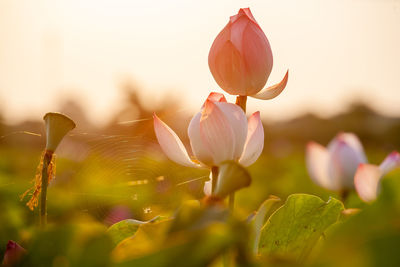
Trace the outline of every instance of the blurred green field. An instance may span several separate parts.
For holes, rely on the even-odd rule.
[[[79,127],[63,141],[57,152],[57,169],[56,178],[48,188],[48,218],[50,225],[61,227],[54,235],[70,235],[69,224],[85,228],[84,233],[101,232],[113,223],[128,218],[147,220],[159,215],[169,217],[186,200],[203,198],[203,184],[208,178],[208,171],[182,167],[166,159],[155,140],[151,120],[146,120],[133,125],[122,125],[115,123],[101,129],[83,129]],[[314,194],[327,201],[330,197],[341,198],[335,194],[317,186],[309,178],[305,165],[305,144],[312,139],[324,145],[339,131],[352,131],[359,135],[364,145],[370,162],[379,164],[391,149],[400,149],[400,119],[381,116],[362,106],[357,105],[346,113],[329,119],[322,119],[309,115],[287,122],[275,123],[265,122],[266,139],[264,152],[257,162],[249,168],[252,178],[251,186],[240,191],[236,198],[237,215],[243,220],[252,212],[270,195],[276,195],[284,202],[287,196],[296,193]],[[1,125],[0,157],[0,255],[3,255],[8,240],[15,240],[25,247],[29,247],[35,234],[38,218],[38,210],[30,211],[25,205],[28,198],[20,202],[20,195],[31,186],[44,144],[44,138],[15,131],[28,131],[43,134],[42,121],[11,126]],[[399,261],[393,250],[400,245],[400,217],[398,217],[400,195],[386,199],[371,207],[361,202],[353,191],[345,203],[346,208],[367,208],[367,214],[343,227],[330,243],[332,252],[321,247],[316,250],[316,266],[395,266]],[[400,194],[399,181],[400,171],[395,171],[386,178],[393,186],[393,191]],[[100,242],[93,248],[85,246],[93,257],[108,247]],[[63,257],[51,259],[53,266],[68,266]],[[166,109],[158,112],[167,120],[173,120]],[[353,257],[354,262],[350,265],[342,257]],[[139,106],[143,116],[149,115],[149,111]],[[369,258],[364,255],[371,249],[376,250]],[[80,244],[77,240],[75,250],[80,250]],[[373,127],[375,121],[380,123],[380,127]],[[345,242],[347,246],[336,246],[341,242]],[[331,259],[334,253],[338,258]],[[189,118],[182,118],[186,123]],[[108,259],[103,262],[105,267]]]

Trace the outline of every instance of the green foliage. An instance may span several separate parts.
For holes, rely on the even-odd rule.
[[[397,171],[382,180],[380,195],[377,200],[370,205],[365,205],[361,211],[336,227],[329,234],[315,262],[317,266],[352,266],[356,267],[373,266],[387,266],[391,267],[400,266],[400,255],[398,251],[400,244],[400,172]]]
[[[29,246],[25,248],[28,250],[27,256],[22,259],[21,266],[81,266],[98,267],[109,266],[111,262],[110,254],[112,249],[112,241],[106,233],[104,227],[96,223],[87,222],[84,224],[72,224],[48,227],[46,230],[39,230],[33,233],[33,236]]]
[[[209,176],[206,171],[181,167],[162,158],[162,154],[154,150],[154,145],[145,147],[143,139],[138,138],[141,153],[127,153],[136,149],[126,136],[118,140],[102,138],[86,140],[72,139],[77,145],[60,150],[57,164],[57,177],[49,187],[49,228],[43,231],[36,228],[36,211],[31,213],[19,199],[19,195],[29,186],[39,159],[42,144],[35,144],[32,136],[21,136],[13,142],[4,138],[0,150],[0,259],[9,239],[15,240],[29,252],[20,265],[25,266],[217,266],[228,250],[232,253],[237,264],[252,264],[263,266],[282,266],[293,265],[296,259],[299,266],[352,266],[356,267],[373,266],[400,266],[400,226],[400,171],[395,171],[383,180],[381,193],[377,201],[369,205],[363,204],[353,191],[346,203],[346,208],[360,208],[360,211],[323,230],[321,224],[336,221],[338,217],[328,215],[332,210],[339,209],[340,203],[333,198],[327,203],[314,196],[306,196],[313,200],[290,203],[296,198],[303,195],[291,195],[286,204],[269,217],[278,205],[274,199],[264,200],[272,193],[284,200],[293,193],[304,192],[327,199],[336,195],[313,184],[307,174],[304,163],[304,140],[314,139],[325,144],[332,136],[331,132],[315,138],[315,127],[301,127],[307,134],[300,138],[298,129],[289,127],[287,132],[297,138],[295,143],[276,128],[268,127],[268,137],[265,146],[265,153],[247,170],[251,175],[251,185],[247,187],[247,171],[233,164],[229,167],[238,171],[222,172],[231,180],[217,191],[223,198],[233,190],[243,188],[236,193],[235,213],[240,219],[231,217],[223,205],[206,207],[195,200],[177,209],[185,199],[202,199],[203,182]],[[392,146],[379,149],[364,141],[369,138],[361,136],[371,162],[380,162],[393,146],[396,135],[389,139],[383,139],[380,132],[373,144],[378,140]],[[113,225],[106,230],[107,218],[114,206],[125,206],[131,213],[131,219]],[[249,253],[258,249],[256,238],[261,231],[264,235],[260,240],[272,246],[266,252],[261,249],[259,257],[250,258]],[[315,236],[303,228],[306,218],[310,219],[307,225],[319,226]],[[291,239],[286,239],[286,246],[275,247],[274,241],[285,237],[285,232],[291,234]],[[146,221],[160,214],[168,216],[169,220]],[[280,214],[290,205],[296,213]],[[126,175],[125,163],[132,165],[131,174]],[[260,208],[244,223],[246,216],[257,208],[261,202]],[[147,183],[131,185],[138,179]],[[315,212],[314,207],[321,207],[321,213]],[[293,252],[297,245],[302,252]],[[321,125],[327,125],[327,121],[321,121]],[[152,208],[150,212],[144,211],[148,207]],[[79,160],[75,160],[76,155],[81,156]],[[89,155],[84,157],[86,148]],[[331,127],[341,127],[330,123]],[[292,121],[287,126],[293,127]]]
[[[231,228],[226,227],[223,225],[212,225],[203,230],[202,232],[189,238],[185,238],[180,242],[175,242],[171,246],[166,245],[165,247],[158,250],[153,253],[124,262],[115,265],[121,267],[128,266],[183,266],[205,266],[210,263],[218,256],[228,248],[235,242],[236,236]]]
[[[276,203],[280,202],[279,198],[274,196],[270,196],[268,199],[263,202],[257,211],[251,218],[250,222],[252,227],[253,236],[251,241],[252,245],[252,250],[254,254],[258,254],[258,247],[260,239],[261,231],[266,219],[267,214],[271,211],[273,207]]]
[[[193,231],[204,228],[215,222],[219,222],[223,223],[228,219],[229,213],[227,209],[216,206],[211,206],[210,208],[206,208],[200,205],[199,201],[189,201],[184,203],[177,212],[173,221],[172,222],[168,232],[171,234],[174,233],[180,232],[184,230]]]
[[[103,267],[110,266],[111,262],[110,255],[112,248],[113,247],[110,239],[107,235],[103,233],[90,238],[83,247],[82,251],[78,257],[76,266],[95,267]]]
[[[234,249],[237,253],[238,262],[247,262],[248,259],[245,246],[248,235],[248,229],[246,224],[235,219],[229,216],[229,211],[220,206],[205,207],[190,203],[183,206],[177,213],[174,220],[163,226],[168,226],[160,232],[160,227],[152,227],[153,224],[142,224],[134,237],[121,243],[117,248],[117,252],[122,250],[131,256],[135,249],[138,243],[143,246],[147,246],[146,241],[142,238],[145,231],[146,237],[157,232],[158,242],[151,242],[149,250],[137,255],[133,258],[120,261],[115,265],[121,267],[128,266],[206,266],[211,263],[229,249]],[[143,233],[139,232],[142,228],[146,228]]]
[[[149,221],[142,221],[131,219],[122,220],[122,221],[116,223],[109,227],[107,231],[113,241],[114,245],[116,245],[126,238],[133,236],[139,228],[140,225],[151,222],[157,219],[159,217],[156,217]]]
[[[267,256],[287,259],[291,259],[297,261],[304,261],[323,233],[328,227],[337,222],[343,209],[343,204],[339,201],[335,199],[330,199],[327,203],[315,196],[303,194],[295,194],[288,197],[285,205],[278,209],[268,220],[262,229],[259,246],[259,251],[263,256]]]

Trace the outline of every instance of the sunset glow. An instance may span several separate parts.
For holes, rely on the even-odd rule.
[[[239,7],[249,6],[271,42],[272,51],[276,55],[270,81],[279,81],[287,67],[292,70],[286,96],[267,103],[251,99],[254,110],[266,111],[271,119],[284,119],[309,111],[324,115],[342,110],[352,100],[363,100],[385,114],[400,114],[400,101],[397,95],[400,85],[400,79],[397,73],[400,68],[400,36],[399,32],[400,2],[371,0],[365,1],[327,1],[321,2],[316,0],[275,2],[266,1],[218,1],[204,1],[197,3],[190,1],[42,1],[38,2],[5,0],[0,2],[0,97],[2,108],[7,120],[38,116],[49,108],[57,107],[61,96],[78,98],[92,119],[103,124],[119,107],[115,104],[121,101],[120,82],[129,78],[145,90],[142,94],[144,101],[159,101],[165,95],[178,95],[185,100],[185,107],[195,110],[200,103],[198,93],[206,97],[208,91],[219,89],[208,70],[207,56],[212,40],[227,21],[226,17],[236,12]]]

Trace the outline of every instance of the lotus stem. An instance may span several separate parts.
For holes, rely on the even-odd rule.
[[[211,192],[214,192],[217,182],[219,172],[219,168],[217,166],[213,166],[211,169],[212,179],[212,183]]]
[[[42,228],[46,227],[47,221],[47,189],[49,181],[49,177],[48,168],[50,163],[51,163],[53,155],[53,152],[47,150],[44,155],[43,161],[42,174],[41,186],[40,207],[40,225]]]
[[[240,106],[243,110],[245,114],[246,112],[246,108],[247,96],[244,96],[238,95],[236,99],[236,105]]]
[[[246,110],[247,96],[244,96],[238,95],[236,99],[236,105],[237,105],[242,108],[242,109],[246,115]],[[235,194],[234,192],[229,195],[229,209],[232,213],[234,209]]]
[[[340,197],[343,203],[346,201],[349,196],[350,192],[349,190],[345,189],[343,189],[340,193]]]

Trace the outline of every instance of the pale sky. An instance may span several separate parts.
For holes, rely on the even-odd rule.
[[[286,119],[310,111],[326,116],[342,110],[354,99],[363,99],[385,114],[400,115],[400,0],[309,0],[215,1],[163,0],[155,1],[111,0],[107,1],[93,0],[0,0],[0,110],[4,113],[6,121],[14,123],[26,118],[41,118],[46,111],[57,111],[60,98],[67,96],[78,97],[84,104],[90,118],[99,123],[105,123],[120,107],[122,92],[119,88],[121,79],[129,76],[140,85],[147,102],[152,105],[171,93],[181,96],[188,113],[192,114],[199,108],[210,91],[222,92],[213,79],[207,64],[208,51],[215,37],[240,7],[250,7],[253,14],[270,41],[274,57],[274,66],[268,84],[279,83],[288,67],[290,71],[289,83],[284,92],[274,100],[266,101],[251,99],[247,102],[249,111],[261,110],[263,119]]]

